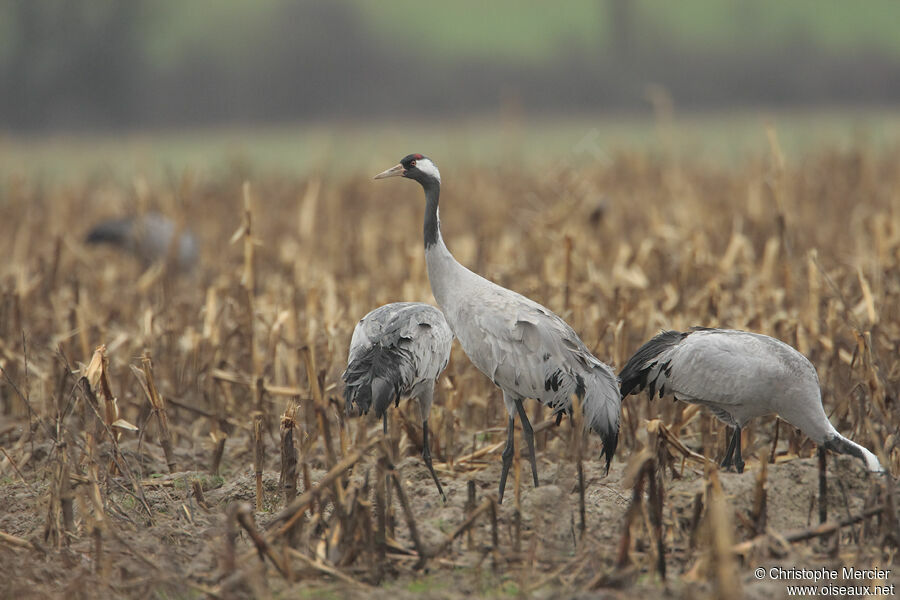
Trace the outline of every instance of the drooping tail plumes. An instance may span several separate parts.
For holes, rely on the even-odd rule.
[[[412,355],[407,350],[393,346],[385,346],[376,343],[352,360],[342,377],[345,384],[344,395],[347,411],[351,412],[354,403],[361,413],[366,415],[372,406],[377,417],[381,417],[392,401],[398,401],[403,390],[409,387],[413,380],[415,371]]]
[[[619,420],[621,409],[621,397],[612,372],[605,369],[593,368],[586,382],[579,376],[577,380],[576,394],[580,395],[583,405],[584,425],[600,437],[603,443],[603,454],[606,459],[606,465],[607,473],[617,447],[619,430]]]
[[[661,362],[661,356],[673,347],[679,344],[689,333],[668,330],[661,332],[641,346],[627,362],[619,375],[621,394],[623,398],[630,394],[639,392],[649,386],[651,399],[657,391],[663,395],[667,373],[667,365]]]

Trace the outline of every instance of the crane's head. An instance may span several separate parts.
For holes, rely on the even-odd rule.
[[[405,157],[395,166],[375,176],[374,179],[380,179],[389,177],[400,176],[418,181],[421,185],[436,184],[440,185],[441,179],[439,171],[435,164],[428,158],[420,154],[410,154]]]

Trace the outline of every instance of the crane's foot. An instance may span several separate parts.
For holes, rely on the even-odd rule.
[[[445,505],[447,502],[447,498],[442,488],[442,486],[436,473],[433,467],[432,460],[429,452],[428,454],[423,453],[423,459],[432,477],[443,502]]]

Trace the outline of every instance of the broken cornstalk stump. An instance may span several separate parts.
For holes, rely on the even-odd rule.
[[[152,362],[149,353],[145,352],[141,360],[141,369],[131,366],[147,398],[151,405],[153,414],[157,417],[159,428],[159,441],[164,453],[169,470],[172,474],[177,471],[172,442],[172,437],[169,425],[165,402],[163,398],[159,393],[154,380]]]
[[[295,405],[292,403],[281,418],[281,473],[280,480],[285,506],[295,499],[297,492],[298,473],[297,468],[297,454],[294,442],[294,434],[296,430]]]

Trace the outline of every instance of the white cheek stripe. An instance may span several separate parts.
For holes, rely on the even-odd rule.
[[[416,160],[416,167],[425,174],[437,179],[439,183],[441,179],[439,171],[435,164],[430,160],[430,159],[425,158]]]

